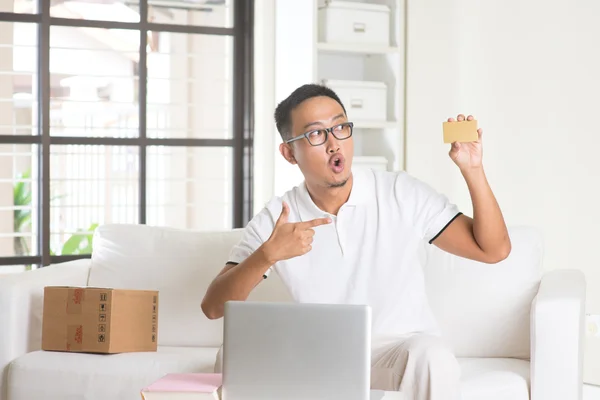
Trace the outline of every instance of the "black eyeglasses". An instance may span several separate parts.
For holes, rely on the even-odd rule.
[[[352,135],[353,129],[353,122],[346,122],[341,124],[336,125],[329,128],[310,131],[298,136],[288,140],[284,143],[289,143],[306,138],[312,146],[317,146],[321,145],[327,141],[328,133],[331,133],[336,139],[341,140],[349,139]]]

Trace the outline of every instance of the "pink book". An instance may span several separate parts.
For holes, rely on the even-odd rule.
[[[142,399],[147,400],[219,400],[220,396],[222,381],[222,375],[214,373],[172,373],[164,376],[141,391]]]

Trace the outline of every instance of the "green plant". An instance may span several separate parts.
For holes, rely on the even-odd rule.
[[[86,230],[78,229],[78,232],[87,232],[85,233],[75,233],[70,236],[63,244],[59,255],[70,255],[87,254],[91,254],[92,250],[92,242],[93,234],[95,230],[98,226],[98,224],[94,223]],[[51,251],[52,256],[57,254]]]
[[[13,201],[15,208],[13,217],[14,219],[14,233],[25,232],[31,228],[31,210],[32,196],[30,179],[32,171],[28,170],[17,175],[17,181],[14,185],[13,192]],[[58,253],[51,250],[51,255],[67,255],[90,254],[92,251],[92,241],[93,233],[99,224],[95,223],[85,230],[78,229],[77,233],[72,234],[63,244]],[[18,236],[14,238],[14,251],[17,256],[30,255],[30,250],[26,238]],[[51,198],[52,201],[65,196],[56,196]]]

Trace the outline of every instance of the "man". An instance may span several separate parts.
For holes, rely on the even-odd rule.
[[[364,171],[352,173],[353,141],[353,124],[348,120],[344,106],[336,94],[326,87],[311,84],[300,87],[278,105],[275,114],[276,125],[283,139],[279,151],[287,161],[299,167],[305,179],[303,184],[272,200],[248,223],[240,243],[231,250],[229,262],[211,284],[202,303],[203,312],[211,319],[222,317],[225,301],[246,299],[250,293],[274,268],[297,302],[367,304],[372,307],[372,389],[401,390],[411,399],[452,399],[458,397],[460,371],[454,355],[443,343],[427,301],[422,268],[418,259],[418,248],[425,241],[453,254],[487,263],[497,263],[508,256],[511,246],[503,217],[485,176],[482,165],[482,129],[478,130],[478,141],[471,143],[453,143],[449,154],[464,176],[472,198],[474,218],[466,217],[442,195],[404,172]],[[462,113],[456,120],[465,121]]]

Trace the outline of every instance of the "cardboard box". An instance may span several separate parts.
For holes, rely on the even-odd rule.
[[[45,287],[44,292],[42,339],[42,350],[54,351],[105,353],[156,351],[158,334],[158,291],[131,290],[85,287]]]

